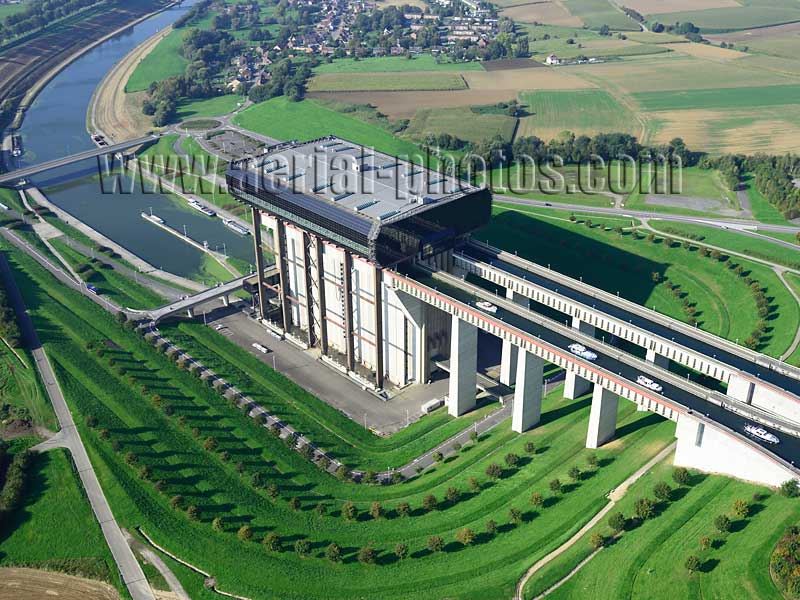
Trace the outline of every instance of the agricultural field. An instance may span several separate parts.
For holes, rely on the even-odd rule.
[[[429,134],[447,133],[463,140],[477,143],[494,137],[498,135],[508,142],[512,140],[518,119],[500,114],[480,114],[468,108],[450,108],[448,109],[421,109],[416,112],[408,127],[404,132],[405,136],[421,141]]]
[[[800,515],[796,503],[764,488],[717,476],[694,474],[687,485],[677,485],[673,479],[669,458],[637,481],[612,511],[621,513],[626,520],[626,528],[615,537],[606,518],[580,538],[575,545],[533,576],[525,588],[523,597],[528,600],[565,578],[572,569],[591,554],[593,549],[589,539],[598,534],[607,540],[607,546],[548,596],[557,599],[569,599],[583,596],[588,593],[599,600],[610,600],[622,597],[657,599],[710,597],[761,600],[779,600],[783,598],[770,579],[768,562],[771,551],[788,526],[795,524]],[[642,521],[635,516],[635,502],[642,497],[654,498],[654,489],[658,483],[665,483],[673,489],[665,500],[654,499],[656,509],[652,517]],[[732,525],[729,532],[721,533],[715,528],[714,519],[721,514],[729,515]],[[685,561],[692,554],[700,559],[700,570],[691,574],[685,567]],[[750,508],[744,517],[734,515],[733,505],[736,500],[744,500]],[[705,537],[710,544],[706,547],[700,540]]]
[[[723,42],[731,44],[738,48],[746,46],[750,52],[754,52],[790,58],[795,59],[800,51],[800,22],[722,34],[715,34],[706,36],[712,43],[719,44]]]
[[[506,422],[425,473],[401,485],[379,486],[341,482],[317,469],[188,373],[179,368],[86,299],[54,283],[26,257],[14,254],[11,262],[38,327],[73,412],[97,416],[98,426],[92,429],[80,418],[78,425],[119,522],[128,529],[135,524],[172,552],[214,574],[221,589],[252,597],[278,593],[281,597],[347,599],[380,589],[382,599],[407,599],[408,581],[414,579],[421,600],[451,597],[498,599],[509,597],[519,574],[536,559],[560,544],[606,502],[604,495],[672,440],[674,425],[656,416],[640,413],[629,403],[620,404],[618,440],[594,452],[584,449],[589,398],[564,401],[559,388],[546,398],[542,425],[528,435],[512,434]],[[261,391],[268,406],[282,405],[289,422],[300,415],[306,400],[295,397],[293,386],[261,365],[259,380],[240,381],[232,370],[232,383]],[[389,443],[364,431],[358,436],[339,430],[329,432],[356,456],[368,451],[364,446]],[[200,576],[178,573],[192,598],[207,599]],[[496,479],[487,477],[486,468],[512,452],[520,457]],[[359,564],[357,554],[370,539],[376,556],[373,564]],[[476,534],[466,543],[454,541],[457,530],[468,527]],[[332,541],[341,547],[341,562],[325,558]],[[348,499],[359,514],[349,521],[341,513]],[[429,536],[442,536],[442,551],[428,549]],[[555,476],[565,482],[559,495],[547,490]],[[260,543],[271,532],[278,536],[277,550]],[[399,559],[394,553],[396,544],[408,544],[407,558]],[[543,506],[528,502],[532,490],[542,493]],[[410,515],[400,516],[402,502],[410,503]],[[437,509],[425,500],[426,494],[438,497]],[[197,338],[210,354],[216,344]],[[275,498],[264,491],[271,483],[277,485]],[[575,479],[566,475],[571,465],[579,469]],[[323,418],[305,407],[307,418]],[[524,447],[532,440],[535,454]],[[405,442],[417,442],[412,431]],[[497,527],[485,530],[490,518]],[[207,329],[202,332],[223,339]]]
[[[179,53],[186,29],[171,30],[138,64],[125,85],[125,92],[130,93],[147,90],[152,82],[183,74],[189,61]]]
[[[315,74],[338,73],[364,73],[387,72],[424,71],[482,71],[483,69],[480,62],[454,62],[443,59],[438,59],[428,54],[421,54],[408,59],[404,56],[382,57],[369,57],[360,59],[346,58],[336,59],[329,63],[323,63],[314,68]]]
[[[308,86],[308,92],[386,91],[433,91],[466,89],[466,83],[460,74],[453,72],[402,72],[380,73],[346,73],[330,73],[317,75],[310,80]]]
[[[646,111],[661,111],[694,109],[709,110],[721,110],[764,107],[800,104],[800,84],[792,85],[756,86],[741,87],[682,90],[632,93],[632,98]]]
[[[496,3],[502,8],[500,14],[521,23],[542,23],[561,26],[583,27],[583,22],[579,17],[572,14],[565,7],[563,3],[556,0],[541,2],[532,2],[524,0],[516,0],[512,1],[505,1]]]
[[[622,31],[638,31],[640,28],[636,22],[629,18],[615,5],[609,0],[561,0],[561,2],[570,13],[580,18],[584,25],[595,30],[606,24],[611,29]]]
[[[662,12],[653,16],[652,20],[663,23],[686,22],[691,22],[701,29],[701,33],[722,33],[739,30],[783,24],[800,20],[800,7],[794,0],[743,0],[732,6],[691,10]],[[692,2],[692,9],[702,7],[704,3],[696,3]],[[671,2],[665,5],[671,6]]]
[[[562,131],[570,131],[578,135],[583,134],[590,135],[601,132],[626,132],[641,137],[642,127],[633,113],[626,107],[618,102],[608,93],[602,90],[593,89],[576,91],[546,91],[526,92],[520,93],[520,101],[529,115],[520,119],[519,136],[535,135],[545,140],[556,138]]]

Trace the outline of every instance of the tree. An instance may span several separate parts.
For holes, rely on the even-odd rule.
[[[438,451],[433,454],[433,460],[437,463],[439,463],[443,461],[444,457],[442,453]]]
[[[375,550],[370,543],[360,549],[357,557],[359,562],[363,564],[374,564],[377,558],[377,554]]]
[[[689,471],[684,467],[675,467],[672,472],[672,478],[674,482],[681,486],[688,485],[690,481],[691,477]]]
[[[468,480],[468,486],[471,492],[476,493],[480,491],[481,487],[481,485],[477,478],[471,476]]]
[[[212,522],[212,529],[217,532],[221,532],[224,531],[224,526],[223,521],[221,517],[215,517]]]
[[[725,533],[730,531],[731,526],[731,522],[730,518],[726,515],[722,514],[717,516],[714,520],[714,525],[717,530],[721,533]]]
[[[444,541],[442,537],[437,535],[428,537],[427,544],[428,549],[432,552],[439,552],[443,549],[444,545]]]
[[[356,520],[358,515],[358,510],[352,501],[346,501],[343,505],[341,511],[342,516],[345,520],[350,521]]]
[[[215,437],[210,436],[205,439],[204,444],[204,449],[208,451],[215,451],[218,447],[218,442]]]
[[[553,479],[549,484],[549,489],[555,494],[560,494],[562,491],[562,485],[559,479]]]
[[[497,480],[502,474],[502,467],[495,463],[493,463],[486,467],[486,476],[493,480]]]
[[[341,547],[337,543],[333,542],[326,549],[326,557],[329,561],[333,563],[337,563],[341,561]]]
[[[574,466],[569,469],[568,474],[568,475],[572,480],[578,482],[576,481],[580,480],[582,475],[580,469],[576,466]]]
[[[479,435],[476,430],[473,429],[470,433],[469,438],[470,436],[470,440],[474,443],[477,443],[479,440]]]
[[[704,536],[700,538],[699,545],[702,550],[706,550],[711,547],[712,542],[711,538],[707,536]]]
[[[325,516],[327,513],[327,506],[324,502],[319,502],[316,506],[314,510],[318,516]]]
[[[394,549],[394,553],[399,560],[405,559],[408,555],[409,549],[407,544],[403,543],[397,543]]]
[[[509,509],[509,518],[512,523],[516,525],[521,524],[522,520],[522,514],[520,510],[513,507]]]
[[[244,541],[251,541],[253,534],[252,528],[247,525],[242,525],[237,532],[237,536],[239,540]]]
[[[185,498],[181,495],[175,495],[169,500],[170,506],[174,509],[179,509],[183,507],[185,503]]]
[[[535,443],[531,441],[527,441],[524,446],[524,451],[528,454],[535,454],[536,450],[536,448]]]
[[[427,494],[423,499],[423,508],[429,511],[433,510],[438,506],[438,502],[435,496],[431,494]]]
[[[457,488],[453,487],[448,487],[445,496],[447,501],[451,504],[455,504],[459,500],[460,496],[460,492]]]
[[[485,529],[487,533],[488,534],[492,536],[496,534],[497,530],[497,523],[492,519],[490,519],[486,522]]]
[[[504,462],[509,468],[513,468],[518,464],[519,460],[519,456],[514,453],[507,453],[504,458]]]
[[[298,539],[294,545],[294,549],[298,556],[302,557],[306,557],[310,553],[311,547],[309,541],[305,539]]]
[[[345,465],[341,465],[336,469],[335,476],[341,481],[348,481],[351,477],[350,472]]]
[[[610,515],[608,521],[608,525],[616,534],[624,530],[626,524],[626,520],[624,516],[621,512],[615,512]]]
[[[274,552],[280,551],[281,547],[281,541],[279,535],[274,532],[270,532],[263,537],[262,543],[265,548],[269,551]]]
[[[200,517],[200,513],[198,507],[194,505],[190,505],[186,510],[186,514],[188,518],[192,521],[198,521]]]
[[[275,499],[279,496],[279,489],[277,485],[273,483],[268,486],[266,490],[267,494],[270,498],[274,500]]]
[[[693,573],[699,570],[701,565],[700,559],[695,555],[691,555],[687,557],[687,558],[684,564],[685,568],[691,573]]]
[[[466,527],[459,530],[456,535],[456,540],[463,545],[466,546],[470,545],[474,540],[476,536],[475,532],[471,528]]]
[[[734,503],[733,508],[733,512],[735,516],[739,519],[746,519],[749,515],[750,511],[750,507],[748,501],[741,499],[737,499]]]
[[[795,479],[791,479],[782,483],[779,489],[780,495],[791,498],[800,496],[800,482]]]
[[[299,511],[301,507],[301,502],[299,498],[297,497],[292,497],[289,501],[289,507],[294,511]]]
[[[654,494],[658,500],[664,501],[668,501],[671,497],[672,489],[667,483],[662,481],[658,483],[654,486]]]
[[[646,520],[654,516],[654,512],[655,510],[653,501],[648,498],[638,498],[634,505],[634,512],[637,518],[642,521]]]
[[[593,468],[597,467],[598,463],[598,459],[596,455],[594,454],[590,454],[587,458],[587,464],[591,467]]]
[[[401,502],[397,507],[397,514],[402,517],[408,516],[410,512],[410,505],[406,502]]]
[[[538,508],[542,507],[544,503],[543,495],[537,492],[533,492],[530,497],[530,503],[534,506]]]
[[[384,516],[384,510],[380,502],[374,501],[371,505],[369,511],[370,516],[375,520],[378,520]]]
[[[605,545],[605,538],[600,532],[596,532],[591,535],[589,540],[591,545],[594,549],[598,549]]]

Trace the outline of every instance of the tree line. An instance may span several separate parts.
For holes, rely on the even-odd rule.
[[[7,343],[13,347],[17,347],[21,340],[21,336],[15,312],[9,303],[7,295],[4,289],[0,285],[0,335]]]

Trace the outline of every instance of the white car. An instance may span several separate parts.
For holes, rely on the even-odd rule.
[[[636,380],[637,383],[642,386],[659,393],[663,391],[663,387],[658,383],[643,375],[639,375]]]
[[[759,440],[772,444],[777,444],[780,442],[779,438],[762,427],[748,423],[744,425],[745,433]]]
[[[265,354],[268,352],[267,348],[264,346],[258,343],[254,342],[252,345],[252,347],[261,352]]]
[[[598,355],[581,344],[577,343],[574,343],[568,346],[568,350],[572,353],[580,357],[590,361],[595,361]]]
[[[487,301],[479,301],[475,303],[477,307],[489,313],[494,314],[497,312],[497,308],[498,307]]]
[[[218,324],[213,328],[217,331],[219,331],[226,327],[225,326],[224,324]]]

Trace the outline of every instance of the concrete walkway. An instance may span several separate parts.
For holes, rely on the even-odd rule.
[[[161,557],[130,533],[123,530],[123,534],[131,548],[132,548],[147,562],[154,566],[159,572],[167,583],[171,592],[173,592],[178,600],[192,600],[189,596],[178,579]]]
[[[38,370],[54,409],[61,429],[59,433],[47,442],[33,448],[38,451],[45,451],[55,447],[62,447],[69,450],[94,514],[98,522],[120,572],[121,577],[133,600],[155,600],[143,571],[126,541],[114,517],[89,458],[50,363],[41,344],[5,257],[0,253],[0,276],[4,281],[7,292],[17,314],[18,320],[26,343],[31,350]]]
[[[609,493],[608,497],[610,502],[602,509],[574,535],[563,544],[535,563],[523,576],[517,584],[514,600],[523,600],[523,589],[533,575],[566,551],[576,543],[611,511],[617,503],[625,494],[630,486],[638,480],[645,474],[674,451],[677,441],[674,441],[635,472],[616,488]],[[578,569],[574,569],[567,577],[572,576]],[[584,561],[580,566],[589,561]]]

